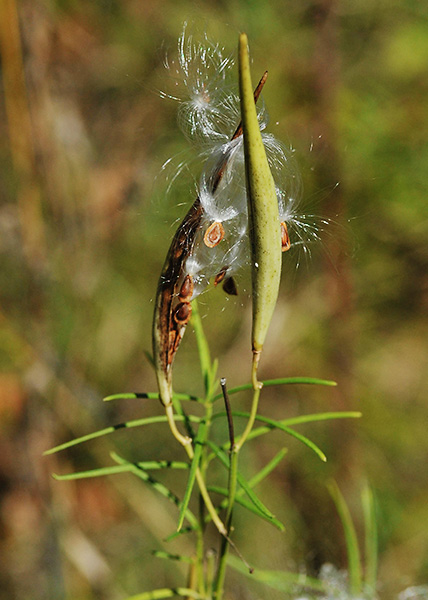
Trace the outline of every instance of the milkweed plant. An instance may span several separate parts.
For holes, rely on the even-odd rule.
[[[365,564],[363,568],[354,527],[346,505],[336,484],[331,483],[329,488],[343,525],[348,554],[348,572],[346,576],[326,565],[317,579],[299,573],[263,571],[248,565],[234,541],[233,519],[236,511],[246,511],[249,519],[260,518],[269,526],[284,531],[284,524],[264,503],[255,490],[281,462],[287,452],[284,448],[258,472],[247,474],[240,470],[239,459],[245,445],[272,431],[278,430],[302,443],[323,462],[327,458],[316,444],[298,431],[298,424],[332,419],[360,417],[360,412],[328,412],[276,420],[259,411],[261,397],[273,386],[298,385],[335,385],[334,382],[306,377],[286,377],[265,381],[259,379],[258,370],[280,286],[282,254],[295,246],[309,252],[309,244],[319,238],[320,226],[312,217],[299,214],[300,182],[292,151],[267,132],[267,112],[259,97],[267,78],[267,71],[253,90],[246,34],[239,36],[238,63],[218,45],[210,43],[206,37],[200,43],[187,33],[186,26],[179,39],[177,59],[166,58],[165,63],[176,84],[177,93],[161,95],[178,101],[178,122],[188,139],[202,149],[199,181],[195,199],[173,236],[159,280],[154,311],[152,357],[158,385],[158,392],[115,394],[104,399],[141,398],[160,401],[161,414],[128,422],[101,430],[56,447],[46,453],[52,453],[115,431],[123,427],[146,427],[161,423],[167,424],[177,447],[186,460],[160,460],[152,456],[133,462],[115,453],[111,455],[114,465],[90,471],[53,476],[60,481],[130,472],[170,501],[177,516],[177,528],[169,537],[170,541],[185,534],[194,540],[193,556],[178,556],[159,549],[155,554],[168,560],[179,560],[188,564],[188,578],[174,587],[142,591],[127,600],[150,600],[175,597],[204,600],[220,600],[234,597],[227,589],[227,569],[231,568],[283,592],[288,598],[360,599],[375,598],[376,568],[376,545],[375,504],[369,488],[363,492],[363,503],[366,528]],[[218,361],[212,360],[197,305],[198,296],[210,288],[222,287],[226,295],[238,294],[235,273],[243,267],[251,270],[252,323],[251,346],[248,350],[248,382],[229,384],[217,376]],[[204,391],[200,398],[174,391],[172,376],[174,359],[189,322],[194,330]],[[152,472],[159,469],[180,470],[186,482],[184,494],[180,497],[152,476]],[[233,410],[233,396],[252,389],[252,400],[248,412]],[[218,419],[227,423],[228,439],[217,440],[211,427]],[[212,484],[211,472],[224,469],[225,485]],[[211,552],[213,531],[218,537],[218,550],[215,555]],[[242,433],[235,435],[235,421],[245,422]],[[200,509],[194,510],[198,498]]]

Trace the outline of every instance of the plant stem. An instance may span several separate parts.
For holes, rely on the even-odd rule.
[[[205,483],[205,479],[198,466],[196,473],[196,479],[198,483],[199,489],[207,509],[214,523],[218,530],[223,536],[227,536],[227,529],[219,517],[208,493]],[[190,460],[192,460],[194,456],[194,452],[191,438],[187,436],[183,436],[178,430],[175,423],[173,409],[172,405],[167,405],[165,408],[168,421],[171,431],[174,436],[183,447],[185,450]]]
[[[192,313],[191,322],[194,328],[200,363],[201,370],[204,382],[206,401],[211,389],[211,378],[212,368],[209,347],[203,328],[197,302],[195,298],[192,302]]]
[[[229,480],[228,489],[228,501],[226,519],[227,535],[229,536],[232,526],[233,509],[236,493],[238,458],[238,451],[234,448],[230,454]],[[229,543],[228,539],[224,537],[222,540],[221,545],[219,563],[215,586],[215,596],[216,600],[222,600],[224,588],[224,584]]]
[[[170,404],[165,406],[166,415],[168,420],[169,427],[173,435],[181,445],[185,448],[189,447],[191,444],[191,438],[187,436],[183,436],[179,431],[176,425],[174,417],[174,412],[172,404]]]
[[[236,495],[237,483],[238,461],[238,451],[235,444],[233,421],[226,385],[226,380],[222,378],[221,384],[227,415],[229,427],[230,448],[229,453],[230,458],[228,484],[228,501],[225,521],[226,521],[227,534],[230,535],[232,524],[233,509]],[[221,544],[219,564],[217,573],[215,594],[216,600],[221,600],[223,595],[228,549],[228,539],[223,538]]]
[[[196,551],[196,565],[195,565],[197,573],[197,584],[198,590],[201,595],[205,595],[206,591],[204,576],[204,561],[205,557],[204,538],[204,530],[205,526],[204,519],[204,504],[201,495],[199,495],[200,504],[199,509],[199,526],[197,530]]]
[[[235,449],[238,453],[244,444],[250,433],[254,424],[257,414],[258,405],[260,394],[261,389],[263,386],[263,384],[257,380],[257,369],[259,361],[260,356],[260,352],[253,352],[252,374],[253,396],[251,409],[250,416],[245,429],[243,433],[235,444]]]
[[[226,536],[227,534],[227,530],[225,526],[219,517],[209,495],[205,484],[205,480],[203,476],[199,467],[196,472],[196,477],[201,495],[204,501],[206,507],[214,523],[221,535]],[[192,445],[187,444],[183,446],[190,460],[193,460],[194,453]]]

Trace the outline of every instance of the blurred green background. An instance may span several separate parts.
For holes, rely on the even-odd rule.
[[[372,485],[379,504],[380,598],[394,600],[401,589],[428,582],[428,406],[428,124],[428,4],[417,0],[222,1],[78,0],[0,0],[1,75],[0,80],[0,534],[0,599],[118,599],[155,587],[184,584],[182,570],[151,557],[150,550],[165,547],[161,540],[174,530],[176,514],[168,504],[129,475],[71,483],[55,483],[50,474],[110,464],[110,449],[136,459],[180,457],[180,452],[162,427],[122,432],[53,457],[41,457],[47,448],[100,427],[160,411],[157,402],[131,401],[103,404],[102,397],[119,391],[155,391],[155,380],[147,359],[156,282],[176,223],[193,199],[200,163],[176,124],[177,103],[160,98],[158,91],[168,86],[163,60],[166,51],[174,52],[185,20],[233,53],[241,30],[249,34],[254,80],[266,69],[270,70],[264,96],[271,119],[269,131],[295,148],[304,184],[302,210],[334,220],[310,258],[286,256],[281,295],[261,368],[262,378],[302,375],[335,379],[338,388],[283,388],[263,394],[261,412],[276,418],[336,409],[363,411],[362,420],[308,425],[299,429],[322,447],[329,459],[326,465],[290,438],[286,460],[259,494],[288,528],[283,535],[241,513],[236,519],[236,541],[250,563],[262,568],[316,571],[326,562],[347,567],[342,529],[324,483],[334,476],[346,498],[363,540],[360,492],[366,480]],[[232,302],[218,290],[203,295],[200,305],[213,355],[220,357],[219,373],[234,385],[248,380],[250,308],[245,290]],[[177,359],[174,378],[177,391],[201,392],[202,383],[196,376],[194,338],[189,329]],[[249,475],[264,464],[285,442],[277,433],[247,447],[242,467]],[[228,581],[230,598],[283,598],[231,572]],[[195,160],[176,188],[167,195],[168,174],[161,165],[173,155]],[[185,538],[166,547],[170,551],[191,551]],[[170,483],[179,495],[183,482],[179,476]],[[248,408],[248,397],[235,402]]]

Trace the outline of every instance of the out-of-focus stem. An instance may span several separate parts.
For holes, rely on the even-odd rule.
[[[37,179],[35,153],[33,143],[33,136],[24,71],[18,12],[15,0],[0,0],[0,50],[5,103],[9,134],[12,161],[17,181],[17,198],[23,248],[26,258],[32,266],[38,267],[40,261],[45,255],[44,225],[42,216],[40,187]]]

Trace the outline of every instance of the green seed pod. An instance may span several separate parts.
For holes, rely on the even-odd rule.
[[[246,34],[241,34],[239,40],[239,79],[242,123],[243,129],[250,241],[252,260],[252,293],[253,311],[252,340],[255,368],[260,354],[278,297],[281,271],[281,231],[278,204],[273,178],[269,166],[261,135],[253,97],[248,50],[248,40]]]

